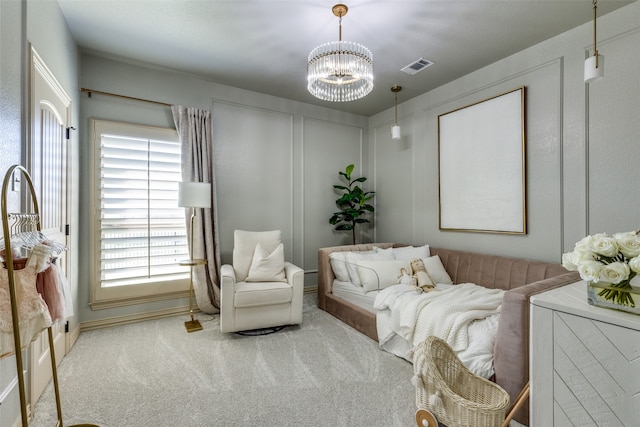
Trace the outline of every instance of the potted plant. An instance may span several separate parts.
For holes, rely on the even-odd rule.
[[[329,220],[330,224],[335,225],[335,230],[342,231],[346,231],[350,230],[352,233],[352,244],[356,243],[356,237],[355,229],[357,224],[367,223],[371,222],[364,216],[368,213],[374,211],[374,207],[367,202],[373,199],[375,192],[371,191],[364,191],[359,184],[366,181],[367,177],[351,178],[354,168],[354,164],[349,164],[344,171],[340,171],[339,175],[346,181],[347,185],[333,185],[334,188],[342,193],[339,199],[335,201],[340,211],[334,213]]]

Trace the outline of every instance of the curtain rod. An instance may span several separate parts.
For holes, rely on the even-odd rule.
[[[150,103],[163,106],[170,107],[173,105],[171,104],[156,101],[133,97],[122,95],[90,89],[85,88],[81,88],[81,92],[86,92],[90,98],[93,93],[100,95],[115,97],[136,101]]]

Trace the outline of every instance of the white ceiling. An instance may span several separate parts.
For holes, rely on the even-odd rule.
[[[503,1],[481,0],[464,1],[406,0],[351,0],[344,2],[350,9],[343,20],[343,40],[358,42],[368,47],[374,54],[374,90],[362,100],[344,103],[332,103],[316,99],[306,91],[306,63],[309,52],[317,45],[338,39],[338,20],[330,9],[339,1],[323,0],[58,0],[75,40],[81,48],[94,53],[148,63],[186,72],[215,82],[290,99],[369,116],[393,106],[392,85],[402,85],[399,102],[409,99],[593,19],[592,1],[588,0],[511,0]],[[421,57],[435,61],[435,65],[413,76],[400,72],[401,68]],[[633,1],[600,0],[598,6],[598,17]],[[590,33],[583,41],[588,48],[592,42]]]

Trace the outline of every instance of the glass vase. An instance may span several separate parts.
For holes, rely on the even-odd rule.
[[[614,285],[610,283],[602,282],[588,282],[588,303],[591,305],[619,310],[637,314],[640,314],[640,287],[636,287],[628,284],[626,286]]]

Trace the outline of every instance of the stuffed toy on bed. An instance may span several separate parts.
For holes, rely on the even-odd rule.
[[[400,276],[398,278],[396,283],[399,284],[403,284],[411,286],[417,288],[417,281],[415,277],[411,276],[405,268],[401,268]]]
[[[410,263],[414,278],[416,279],[417,285],[420,288],[425,292],[429,292],[434,290],[438,290],[435,286],[425,267],[423,260],[419,258],[415,258]]]

